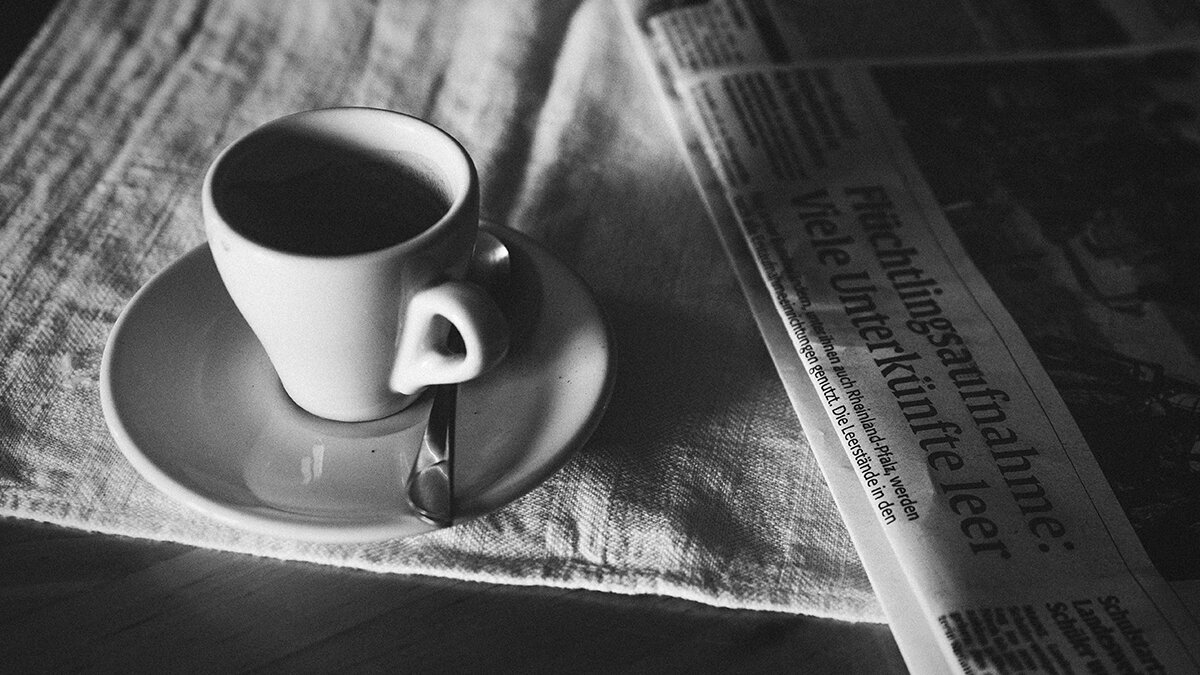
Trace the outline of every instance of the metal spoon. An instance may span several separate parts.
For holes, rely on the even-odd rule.
[[[454,517],[454,477],[455,423],[457,396],[457,384],[435,385],[428,424],[407,481],[406,490],[409,501],[421,518],[438,527],[451,527]],[[505,244],[489,232],[479,231],[473,256],[466,276],[467,280],[481,286],[492,298],[503,299],[508,292],[511,269],[510,254]],[[451,348],[460,348],[462,344],[451,344]],[[458,337],[455,332],[451,337],[452,342]]]

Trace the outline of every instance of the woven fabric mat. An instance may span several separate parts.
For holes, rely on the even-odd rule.
[[[720,606],[786,611],[853,620],[882,621],[881,612],[805,440],[614,7],[606,2],[184,2],[101,3],[64,0],[0,91],[0,333],[0,514],[109,533],[379,571],[685,597]],[[413,538],[362,545],[319,545],[247,534],[173,502],[142,479],[118,452],[101,417],[97,381],[102,349],[111,326],[126,302],[151,276],[204,239],[199,207],[199,180],[219,148],[267,120],[298,110],[331,105],[366,105],[400,110],[430,119],[459,138],[475,158],[483,181],[483,217],[533,236],[586,279],[608,316],[620,357],[611,407],[590,442],[544,485],[498,512],[455,528]]]

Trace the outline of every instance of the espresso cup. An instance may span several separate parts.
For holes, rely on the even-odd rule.
[[[234,303],[262,345],[287,394],[299,407],[322,418],[351,422],[379,419],[404,409],[429,385],[461,382],[474,378],[503,358],[508,346],[508,329],[500,309],[480,287],[461,281],[470,261],[479,223],[479,185],[472,159],[454,138],[430,123],[397,112],[367,108],[329,108],[296,113],[265,124],[221,151],[210,167],[203,182],[202,207],[207,236],[219,273]],[[461,344],[449,347],[451,330],[461,336]]]

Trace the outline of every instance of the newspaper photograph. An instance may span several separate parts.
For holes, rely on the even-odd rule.
[[[660,88],[706,203],[909,665],[918,672],[1173,672],[1200,670],[1196,609],[1184,601],[1200,580],[1200,291],[1192,271],[1200,246],[1200,55],[1189,47],[1094,47],[1120,41],[1128,19],[1096,5],[1095,31],[1063,37],[1031,29],[1026,44],[979,13],[964,12],[962,36],[974,35],[983,46],[1040,47],[1056,41],[1077,49],[979,56],[879,60],[810,58],[816,47],[799,16],[764,2],[709,2],[653,11],[627,4],[627,18]],[[1177,37],[1189,28],[1142,21],[1134,38]]]

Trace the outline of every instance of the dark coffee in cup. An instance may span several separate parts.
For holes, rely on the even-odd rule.
[[[227,157],[213,177],[213,203],[223,218],[239,233],[257,243],[279,251],[307,255],[348,255],[383,249],[415,237],[439,221],[448,212],[451,200],[444,179],[418,155],[355,145],[353,141],[322,135],[307,129],[287,127],[266,131],[247,139]]]

